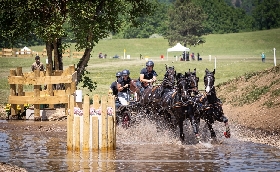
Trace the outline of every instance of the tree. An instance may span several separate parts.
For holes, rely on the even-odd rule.
[[[169,28],[167,36],[170,45],[174,45],[176,42],[180,42],[184,44],[185,46],[188,44],[192,45],[196,44],[201,40],[202,40],[201,36],[207,34],[204,30],[204,28],[202,24],[206,17],[202,10],[199,6],[195,5],[189,0],[176,0],[173,7],[170,10],[168,14],[169,14]]]
[[[128,20],[134,25],[138,25],[141,23],[135,19],[151,14],[154,8],[153,3],[149,0],[82,0],[78,1],[74,0],[32,0],[28,1],[20,0],[16,0],[12,1],[8,0],[2,0],[0,6],[1,11],[0,16],[1,29],[4,29],[0,36],[10,42],[9,45],[13,45],[16,38],[26,38],[31,33],[42,39],[46,44],[47,53],[49,62],[53,64],[51,51],[54,50],[54,69],[61,69],[62,65],[62,51],[64,47],[61,39],[67,37],[65,29],[62,25],[70,24],[73,35],[76,42],[76,49],[80,50],[84,49],[85,51],[83,56],[77,65],[77,78],[78,82],[83,81],[81,76],[85,76],[85,72],[87,64],[90,58],[90,53],[98,42],[100,40],[107,37],[109,33],[119,31],[124,20]],[[86,76],[84,82],[87,85],[92,85],[93,83]]]

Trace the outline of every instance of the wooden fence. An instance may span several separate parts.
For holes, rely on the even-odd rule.
[[[34,52],[30,50],[31,51],[23,51],[16,49],[15,50],[13,49],[3,48],[1,52],[0,50],[0,57],[35,57],[37,55],[43,58],[47,58],[47,50],[45,49],[44,48],[42,52]],[[84,54],[84,52],[71,52],[71,50],[69,49],[63,50],[62,57],[71,58],[81,58]],[[53,52],[52,50],[52,56],[54,56]]]
[[[2,51],[2,57],[12,57],[13,55],[13,49],[11,49],[3,48]]]
[[[41,120],[40,113],[40,104],[49,104],[51,108],[55,104],[66,104],[64,109],[68,109],[69,95],[70,95],[75,93],[76,87],[77,74],[76,74],[74,66],[70,66],[65,71],[58,70],[52,71],[51,65],[47,63],[46,71],[42,71],[36,70],[34,72],[22,73],[22,67],[18,67],[17,69],[10,69],[10,76],[8,76],[8,82],[10,85],[10,94],[8,99],[8,103],[11,104],[11,115],[16,115],[17,105],[21,105],[23,110],[23,104],[34,104],[34,120]],[[65,90],[53,90],[53,84],[61,84],[62,82],[65,86]],[[24,92],[23,85],[34,85],[34,90],[30,92]],[[47,84],[47,89],[42,91],[42,88]]]
[[[67,119],[67,150],[80,151],[80,150],[87,151],[91,150],[94,151],[99,151],[116,150],[116,128],[115,105],[115,100],[114,96],[110,95],[101,97],[101,104],[100,101],[100,95],[93,95],[93,104],[94,105],[90,106],[89,96],[84,96],[83,102],[75,103],[75,98],[72,94],[69,101],[69,113]]]

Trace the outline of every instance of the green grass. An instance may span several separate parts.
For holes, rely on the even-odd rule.
[[[202,61],[175,61],[174,55],[178,56],[183,52],[170,52],[168,61],[166,57],[166,50],[170,47],[167,40],[162,38],[142,39],[131,39],[125,40],[121,39],[103,40],[96,46],[91,54],[92,56],[88,64],[87,70],[91,73],[89,76],[93,81],[97,82],[97,89],[90,93],[87,89],[83,89],[83,93],[91,95],[96,94],[107,94],[111,83],[115,80],[115,73],[124,69],[129,69],[131,73],[131,78],[138,79],[140,70],[145,66],[145,60],[139,60],[140,53],[145,57],[152,59],[155,63],[155,69],[159,75],[157,79],[162,79],[165,72],[165,65],[174,66],[177,72],[183,72],[197,68],[197,74],[200,78],[199,89],[203,89],[203,78],[205,69],[207,68],[212,71],[214,68],[215,57],[217,64],[215,85],[225,82],[229,80],[245,74],[259,71],[273,67],[273,53],[272,49],[280,50],[280,29],[274,30],[253,32],[233,34],[213,35],[206,36],[206,44],[190,47],[190,52],[199,53],[203,59]],[[31,72],[30,66],[34,62],[34,58],[20,58],[13,57],[9,58],[0,58],[0,103],[7,103],[9,92],[9,87],[7,79],[9,75],[9,70],[18,67],[22,67],[23,72]],[[70,65],[74,65],[78,63],[79,59],[67,58],[63,59],[64,69]],[[131,59],[115,59],[109,58],[117,54],[123,58],[125,48],[126,55],[130,55]],[[260,55],[263,50],[267,55],[266,63],[262,63]],[[106,59],[98,59],[99,51],[108,55]],[[41,51],[44,47],[37,46],[35,47],[29,47],[34,51]],[[162,61],[159,56],[163,54],[165,58]],[[41,60],[44,64],[46,59],[41,57]],[[74,51],[74,45],[71,45],[71,51]],[[209,55],[212,55],[212,61],[208,59]]]

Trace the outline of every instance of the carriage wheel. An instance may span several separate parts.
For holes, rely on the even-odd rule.
[[[121,120],[122,125],[124,128],[128,128],[130,125],[131,120],[130,113],[130,112],[126,110],[126,112],[125,110],[122,114],[122,122]]]

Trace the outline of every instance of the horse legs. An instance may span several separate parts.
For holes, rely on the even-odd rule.
[[[178,121],[180,132],[180,137],[181,141],[184,141],[185,135],[184,137],[183,128],[183,121],[185,120],[181,119]]]
[[[207,120],[206,122],[211,135],[211,139],[216,139],[216,134],[212,126],[213,122],[212,124],[212,121]]]
[[[188,105],[187,109],[189,116],[190,121],[193,129],[194,135],[195,133],[196,139],[199,141],[197,142],[201,142],[201,140],[200,136],[198,132],[199,132],[198,130],[199,126],[198,123],[199,125],[199,120],[195,118],[194,114],[194,110],[192,105]]]
[[[225,128],[226,126],[226,132],[225,130],[224,135],[226,138],[230,138],[231,135],[229,126],[228,121],[229,120],[225,117],[223,117],[227,120],[224,120]]]
[[[229,126],[228,121],[229,120],[225,117],[221,106],[219,106],[216,108],[217,114],[218,112],[219,118],[217,120],[220,122],[224,122],[226,130],[224,133],[224,135],[226,138],[230,138],[231,135]]]

